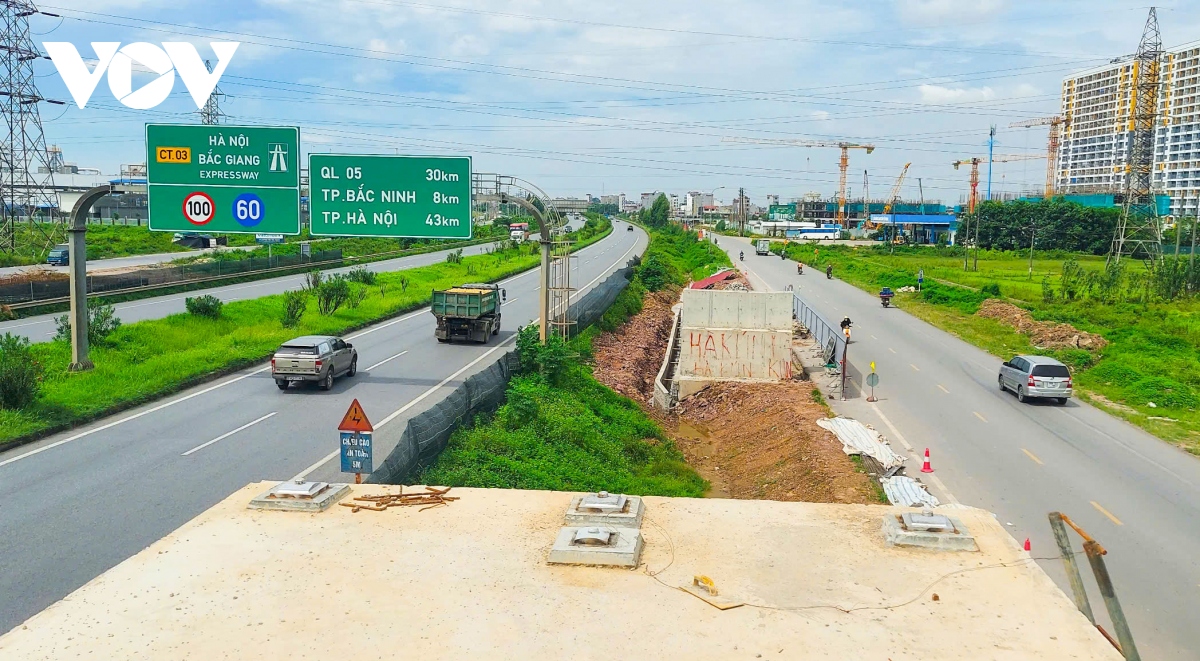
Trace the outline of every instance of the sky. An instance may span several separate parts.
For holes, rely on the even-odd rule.
[[[229,124],[299,126],[304,153],[472,155],[474,171],[520,176],[554,196],[704,191],[728,202],[742,186],[753,204],[775,194],[785,201],[811,192],[831,197],[837,191],[839,149],[781,144],[772,141],[846,141],[875,145],[874,151],[850,150],[849,197],[861,198],[865,171],[872,199],[884,199],[905,163],[912,163],[901,196],[957,204],[968,192],[968,169],[953,169],[952,161],[987,156],[989,126],[997,126],[995,154],[1044,156],[1047,128],[1008,128],[1013,122],[1058,114],[1062,76],[1135,52],[1146,19],[1147,5],[1104,0],[868,0],[853,2],[790,0],[781,2],[513,0],[503,3],[450,0],[46,0],[38,9],[60,15],[30,18],[34,42],[70,41],[86,59],[94,56],[89,42],[188,41],[211,57],[210,41],[241,42],[220,83]],[[87,106],[40,104],[47,143],[62,146],[67,161],[115,174],[122,164],[145,162],[144,123],[196,123],[196,107],[178,78],[172,96],[154,110],[133,110],[120,105],[102,81]],[[1195,0],[1172,0],[1157,9],[1164,46],[1200,40],[1200,17]],[[998,193],[1040,188],[1045,176],[1044,158],[994,164],[992,190]],[[37,63],[38,91],[48,99],[71,100],[51,61]]]

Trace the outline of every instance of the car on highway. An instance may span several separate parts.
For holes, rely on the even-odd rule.
[[[69,265],[69,246],[66,244],[58,244],[48,252],[47,263],[50,265],[61,266],[65,266]]]
[[[1065,404],[1072,394],[1072,381],[1069,368],[1055,359],[1043,356],[1021,355],[1004,362],[1000,368],[998,380],[1001,390],[1012,390],[1019,401],[1025,402],[1032,398],[1046,398],[1055,400],[1059,405]]]
[[[632,232],[634,229],[632,225],[627,225],[626,231]]]
[[[311,335],[299,337],[284,343],[276,351],[271,359],[271,373],[279,390],[286,390],[292,383],[315,382],[323,390],[331,389],[335,378],[342,375],[353,377],[357,371],[357,352],[351,344],[336,336]]]

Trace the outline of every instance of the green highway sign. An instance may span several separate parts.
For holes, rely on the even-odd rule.
[[[300,173],[299,130],[294,127],[147,124],[146,131],[149,227],[156,231],[271,234],[300,234],[299,178]]]
[[[471,157],[466,157],[309,154],[310,187],[310,231],[313,236],[348,236],[469,239],[472,235],[471,210]]]

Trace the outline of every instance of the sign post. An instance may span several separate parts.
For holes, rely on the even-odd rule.
[[[920,268],[918,272],[918,292],[922,291],[923,285],[924,273],[923,268]]]
[[[471,207],[471,157],[361,155],[309,154],[310,187],[310,230],[313,236],[348,236],[471,239],[472,234]]]
[[[299,130],[294,127],[258,127],[248,126],[147,124],[146,129],[147,166],[147,201],[150,229],[154,231],[277,234],[300,234],[299,157]]]
[[[871,371],[866,378],[866,383],[871,389],[869,397],[867,399],[868,402],[874,402],[879,401],[874,396],[873,389],[879,382],[879,377],[875,370],[875,362],[871,360],[870,367]]]
[[[362,484],[362,474],[373,472],[373,455],[372,440],[373,428],[357,399],[354,399],[339,425],[340,437],[341,472],[354,473],[356,484]]]

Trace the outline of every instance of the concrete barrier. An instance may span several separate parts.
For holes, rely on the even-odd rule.
[[[792,331],[793,295],[789,292],[765,292],[684,290],[680,329],[680,359],[675,379],[681,399],[714,381],[731,380],[773,382],[792,378]]]

